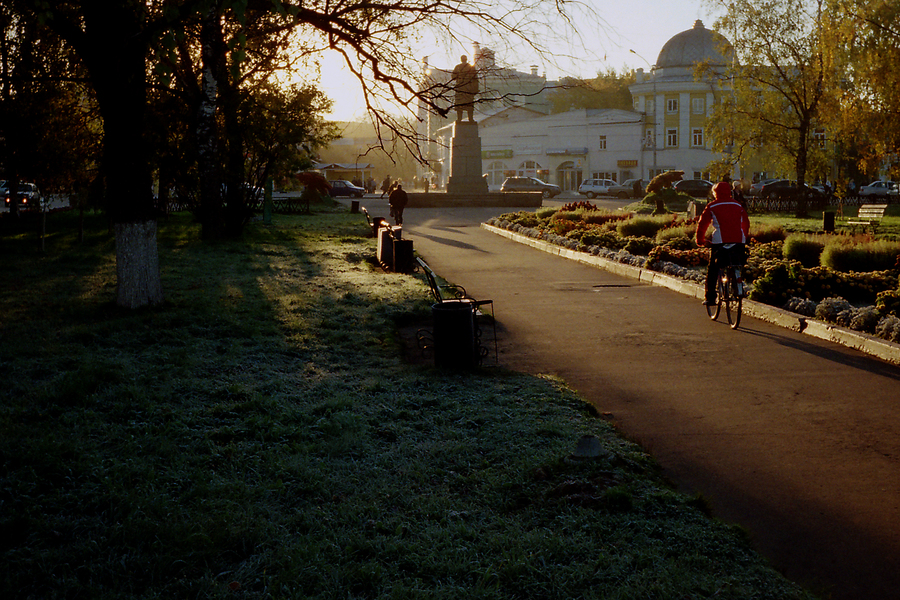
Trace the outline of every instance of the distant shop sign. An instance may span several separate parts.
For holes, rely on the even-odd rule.
[[[569,148],[549,148],[547,151],[547,155],[587,155],[589,150],[585,147],[571,147]]]
[[[633,168],[638,166],[638,160],[618,160],[616,165],[620,168]]]
[[[496,159],[513,158],[513,149],[504,149],[502,150],[486,150],[482,151],[482,159]]]

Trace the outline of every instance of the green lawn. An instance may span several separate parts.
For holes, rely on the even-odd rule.
[[[76,214],[50,214],[45,252],[40,252],[35,233],[0,227],[0,250],[5,258],[0,284],[0,363],[6,384],[0,392],[0,582],[6,596],[16,598],[629,598],[809,598],[753,553],[740,529],[709,519],[702,500],[676,494],[666,485],[651,457],[626,440],[560,381],[491,369],[459,374],[404,363],[397,328],[429,316],[426,285],[416,276],[383,273],[374,263],[374,242],[362,217],[323,206],[312,216],[275,216],[273,226],[252,223],[241,242],[200,243],[198,226],[185,214],[160,222],[160,260],[166,300],[160,307],[128,311],[116,307],[113,245],[104,218],[88,216],[84,243],[76,243]],[[593,461],[569,458],[581,436],[597,437],[603,449]]]

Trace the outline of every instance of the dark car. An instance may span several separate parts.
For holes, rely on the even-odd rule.
[[[37,187],[34,183],[19,183],[18,190],[18,204],[20,209],[25,210],[30,210],[39,209],[42,204],[42,197]],[[11,198],[8,188],[8,183],[4,181],[3,193],[5,201],[5,205],[9,207]]]
[[[330,195],[333,197],[351,197],[362,198],[366,191],[364,188],[356,186],[350,182],[345,180],[335,180],[329,182],[331,186]]]
[[[551,198],[561,194],[561,188],[556,185],[547,183],[533,177],[509,177],[503,183],[501,187],[501,192],[526,192],[541,191],[543,198]]]
[[[776,180],[765,185],[760,190],[760,197],[764,199],[792,199],[797,197],[801,189],[798,186],[796,181],[781,179],[783,180]],[[823,197],[823,193],[805,184],[803,188],[808,198],[819,199]]]
[[[696,198],[704,198],[708,196],[714,184],[710,181],[697,179],[684,179],[686,180],[677,181],[673,186],[676,191],[689,195]]]

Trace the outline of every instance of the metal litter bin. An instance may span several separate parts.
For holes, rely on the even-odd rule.
[[[835,230],[835,213],[830,211],[823,212],[823,229],[825,232],[829,232],[833,233]]]
[[[412,273],[414,256],[413,251],[413,240],[393,239],[393,271],[399,273]]]
[[[393,245],[394,241],[391,231],[388,227],[381,227],[378,231],[377,254],[377,258],[379,262],[389,268],[393,267]]]
[[[443,302],[432,305],[434,349],[435,365],[439,367],[462,368],[473,368],[477,363],[477,356],[475,344],[474,311],[471,303],[463,302]]]

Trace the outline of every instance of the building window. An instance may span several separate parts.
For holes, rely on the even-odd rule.
[[[598,172],[592,172],[591,178],[596,179],[607,179],[617,181],[617,174],[613,172],[602,172],[596,171]]]
[[[666,99],[666,109],[667,113],[677,113],[679,109],[679,103],[678,99],[674,98]]]
[[[602,150],[606,150],[607,148],[607,137],[604,135],[600,136],[599,135],[598,145],[598,149]]]
[[[692,110],[693,114],[704,114],[705,110],[706,110],[705,105],[705,98],[692,98]]]
[[[495,161],[489,164],[487,171],[488,176],[487,181],[490,186],[501,186],[506,177],[506,172],[507,170],[505,164],[501,161]]]
[[[666,143],[667,147],[678,147],[678,129],[667,129],[666,136]]]
[[[519,176],[525,176],[536,177],[542,180],[547,181],[549,173],[547,170],[542,169],[541,165],[535,161],[528,160],[522,162],[518,168],[516,174]]]
[[[655,147],[655,140],[654,129],[649,128],[645,130],[644,145],[645,148],[651,148]]]
[[[644,112],[651,113],[655,113],[655,97],[650,96],[652,97],[648,97],[645,101],[646,105],[646,111]]]
[[[824,128],[816,128],[813,133],[813,137],[815,141],[819,148],[826,148],[827,144],[827,140],[826,133]]]
[[[704,143],[703,128],[693,128],[691,136],[691,143],[692,147],[703,147]]]

